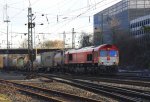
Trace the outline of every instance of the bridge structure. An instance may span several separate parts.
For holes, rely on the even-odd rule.
[[[28,52],[29,54],[28,49],[21,49],[17,48],[19,49],[0,49],[0,54],[28,54]],[[33,52],[38,54],[41,53],[55,51],[59,51],[62,49],[33,49]]]

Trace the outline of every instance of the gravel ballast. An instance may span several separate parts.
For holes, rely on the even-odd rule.
[[[106,102],[118,102],[110,98],[102,96],[103,95],[99,95],[85,90],[75,87],[73,87],[73,86],[58,82],[44,78],[38,78],[36,79],[27,80],[19,81],[16,82],[22,82],[20,83],[29,85],[38,86],[44,88],[55,90],[62,92],[68,93],[70,94],[74,94],[79,96],[86,97],[99,100],[99,101]]]

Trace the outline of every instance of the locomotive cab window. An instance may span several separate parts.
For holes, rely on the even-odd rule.
[[[92,54],[87,54],[87,61],[92,61]]]
[[[110,50],[110,56],[112,57],[116,57],[117,55],[117,51],[113,50]]]
[[[72,54],[69,54],[69,61],[72,61]]]
[[[107,51],[105,50],[101,50],[100,53],[101,58],[102,57],[106,57],[107,55]]]

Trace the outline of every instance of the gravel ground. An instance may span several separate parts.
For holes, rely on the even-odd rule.
[[[1,101],[0,99],[0,102],[44,102],[37,99],[31,97],[23,94],[18,91],[14,88],[11,88],[7,86],[1,85],[0,86],[0,95],[5,96],[3,97],[7,97],[7,101]],[[11,84],[9,84],[9,86],[14,86]]]
[[[0,95],[0,102],[12,102],[8,97],[7,95],[1,94]]]
[[[56,90],[63,92],[64,92],[77,95],[80,96],[86,97],[90,98],[97,99],[103,102],[118,102],[114,100],[103,96],[101,96],[97,94],[95,94],[91,92],[80,89],[66,84],[61,83],[54,81],[44,78],[38,78],[36,79],[32,79],[32,81],[30,80],[24,80],[20,83],[26,84],[39,86],[45,88]],[[41,82],[43,83],[40,83]]]

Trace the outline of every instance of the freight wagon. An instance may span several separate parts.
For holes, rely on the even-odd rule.
[[[54,57],[56,53],[54,52],[44,52],[46,53],[42,53],[41,56],[41,65],[42,69],[39,70],[46,70],[44,71],[48,70],[46,71],[54,70],[54,66],[53,68],[54,64]]]
[[[3,66],[3,55],[0,55],[0,67],[2,70]]]

